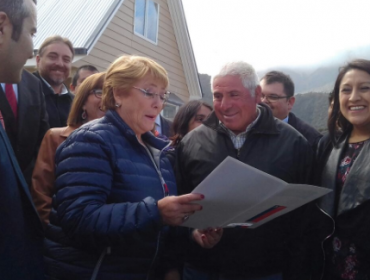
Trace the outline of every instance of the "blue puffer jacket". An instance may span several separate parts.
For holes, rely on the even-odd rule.
[[[51,224],[47,230],[44,250],[47,274],[51,279],[90,279],[97,262],[103,251],[109,251],[104,257],[97,279],[153,279],[152,272],[161,253],[168,227],[163,226],[156,202],[167,195],[176,195],[175,179],[169,162],[162,151],[170,142],[155,138],[150,132],[141,136],[149,149],[144,148],[138,141],[134,133],[115,111],[108,111],[103,118],[93,121],[76,130],[58,149],[56,155],[56,195],[53,200],[53,210],[50,217]],[[158,162],[160,173],[156,168],[153,162]],[[166,185],[162,182],[161,175]],[[149,151],[153,156],[149,157]]]

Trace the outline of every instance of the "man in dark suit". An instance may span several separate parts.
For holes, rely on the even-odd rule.
[[[304,136],[307,140],[314,151],[315,151],[319,141],[322,136],[318,131],[297,117],[291,112],[290,112],[293,107],[295,101],[294,92],[294,84],[290,77],[290,76],[278,71],[270,71],[261,79],[260,84],[262,91],[262,102],[263,102],[270,107],[273,113],[274,117],[279,119],[289,124]]]
[[[43,279],[42,243],[43,239],[42,225],[32,201],[29,191],[22,174],[7,136],[1,124],[0,127],[0,244],[0,279],[34,280]],[[22,69],[27,59],[32,57],[33,49],[32,37],[36,31],[36,0],[0,0],[0,83],[6,83],[11,84],[20,82]]]
[[[169,138],[169,137],[173,136],[172,126],[172,122],[164,117],[160,114],[156,117],[155,124],[155,130],[161,135],[163,135]],[[163,110],[165,105],[164,105],[162,109]]]
[[[48,115],[50,128],[57,127],[63,127],[67,125],[67,121],[70,109],[74,96],[68,89],[64,82],[69,76],[74,55],[74,49],[72,43],[66,38],[59,36],[48,37],[41,45],[36,56],[37,67],[38,71],[33,74],[41,80],[43,88],[43,92],[45,96],[46,108]]]
[[[156,131],[158,131],[158,133],[167,137],[173,136],[173,134],[171,130],[172,124],[173,123],[169,120],[160,115],[158,115],[155,121],[156,127]]]
[[[30,184],[35,160],[36,159],[39,147],[44,135],[49,127],[45,106],[45,102],[40,81],[30,73],[23,69],[21,83],[13,85],[13,92],[16,93],[17,107],[15,114],[10,105],[5,90],[6,86],[4,83],[0,88],[0,109],[3,114],[6,132],[10,141],[19,164],[28,185]]]

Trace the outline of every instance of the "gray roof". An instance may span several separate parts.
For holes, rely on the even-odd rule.
[[[48,37],[54,35],[60,35],[69,38],[73,44],[78,54],[87,54],[93,46],[110,21],[122,4],[124,0],[38,0],[37,8],[38,14],[38,26],[42,26],[38,31],[34,41],[34,49],[38,49],[43,41]]]

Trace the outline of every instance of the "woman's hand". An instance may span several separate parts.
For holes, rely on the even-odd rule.
[[[221,228],[208,228],[210,229],[201,230],[195,229],[192,233],[193,238],[201,247],[209,249],[214,247],[214,246],[218,244],[221,239],[223,233],[223,229]]]
[[[189,218],[190,215],[197,211],[201,210],[202,206],[198,204],[194,204],[193,202],[203,200],[204,196],[200,194],[185,194],[187,195],[175,196],[169,196],[162,199],[158,201],[158,208],[160,213],[162,217],[163,223],[167,225],[176,226],[180,225]]]

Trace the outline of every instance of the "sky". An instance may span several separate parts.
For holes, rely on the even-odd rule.
[[[370,0],[182,0],[199,73],[213,74],[226,62],[242,60],[252,64],[257,71],[277,66],[311,66],[333,57],[338,53],[364,46],[370,45],[369,17],[370,5]]]

